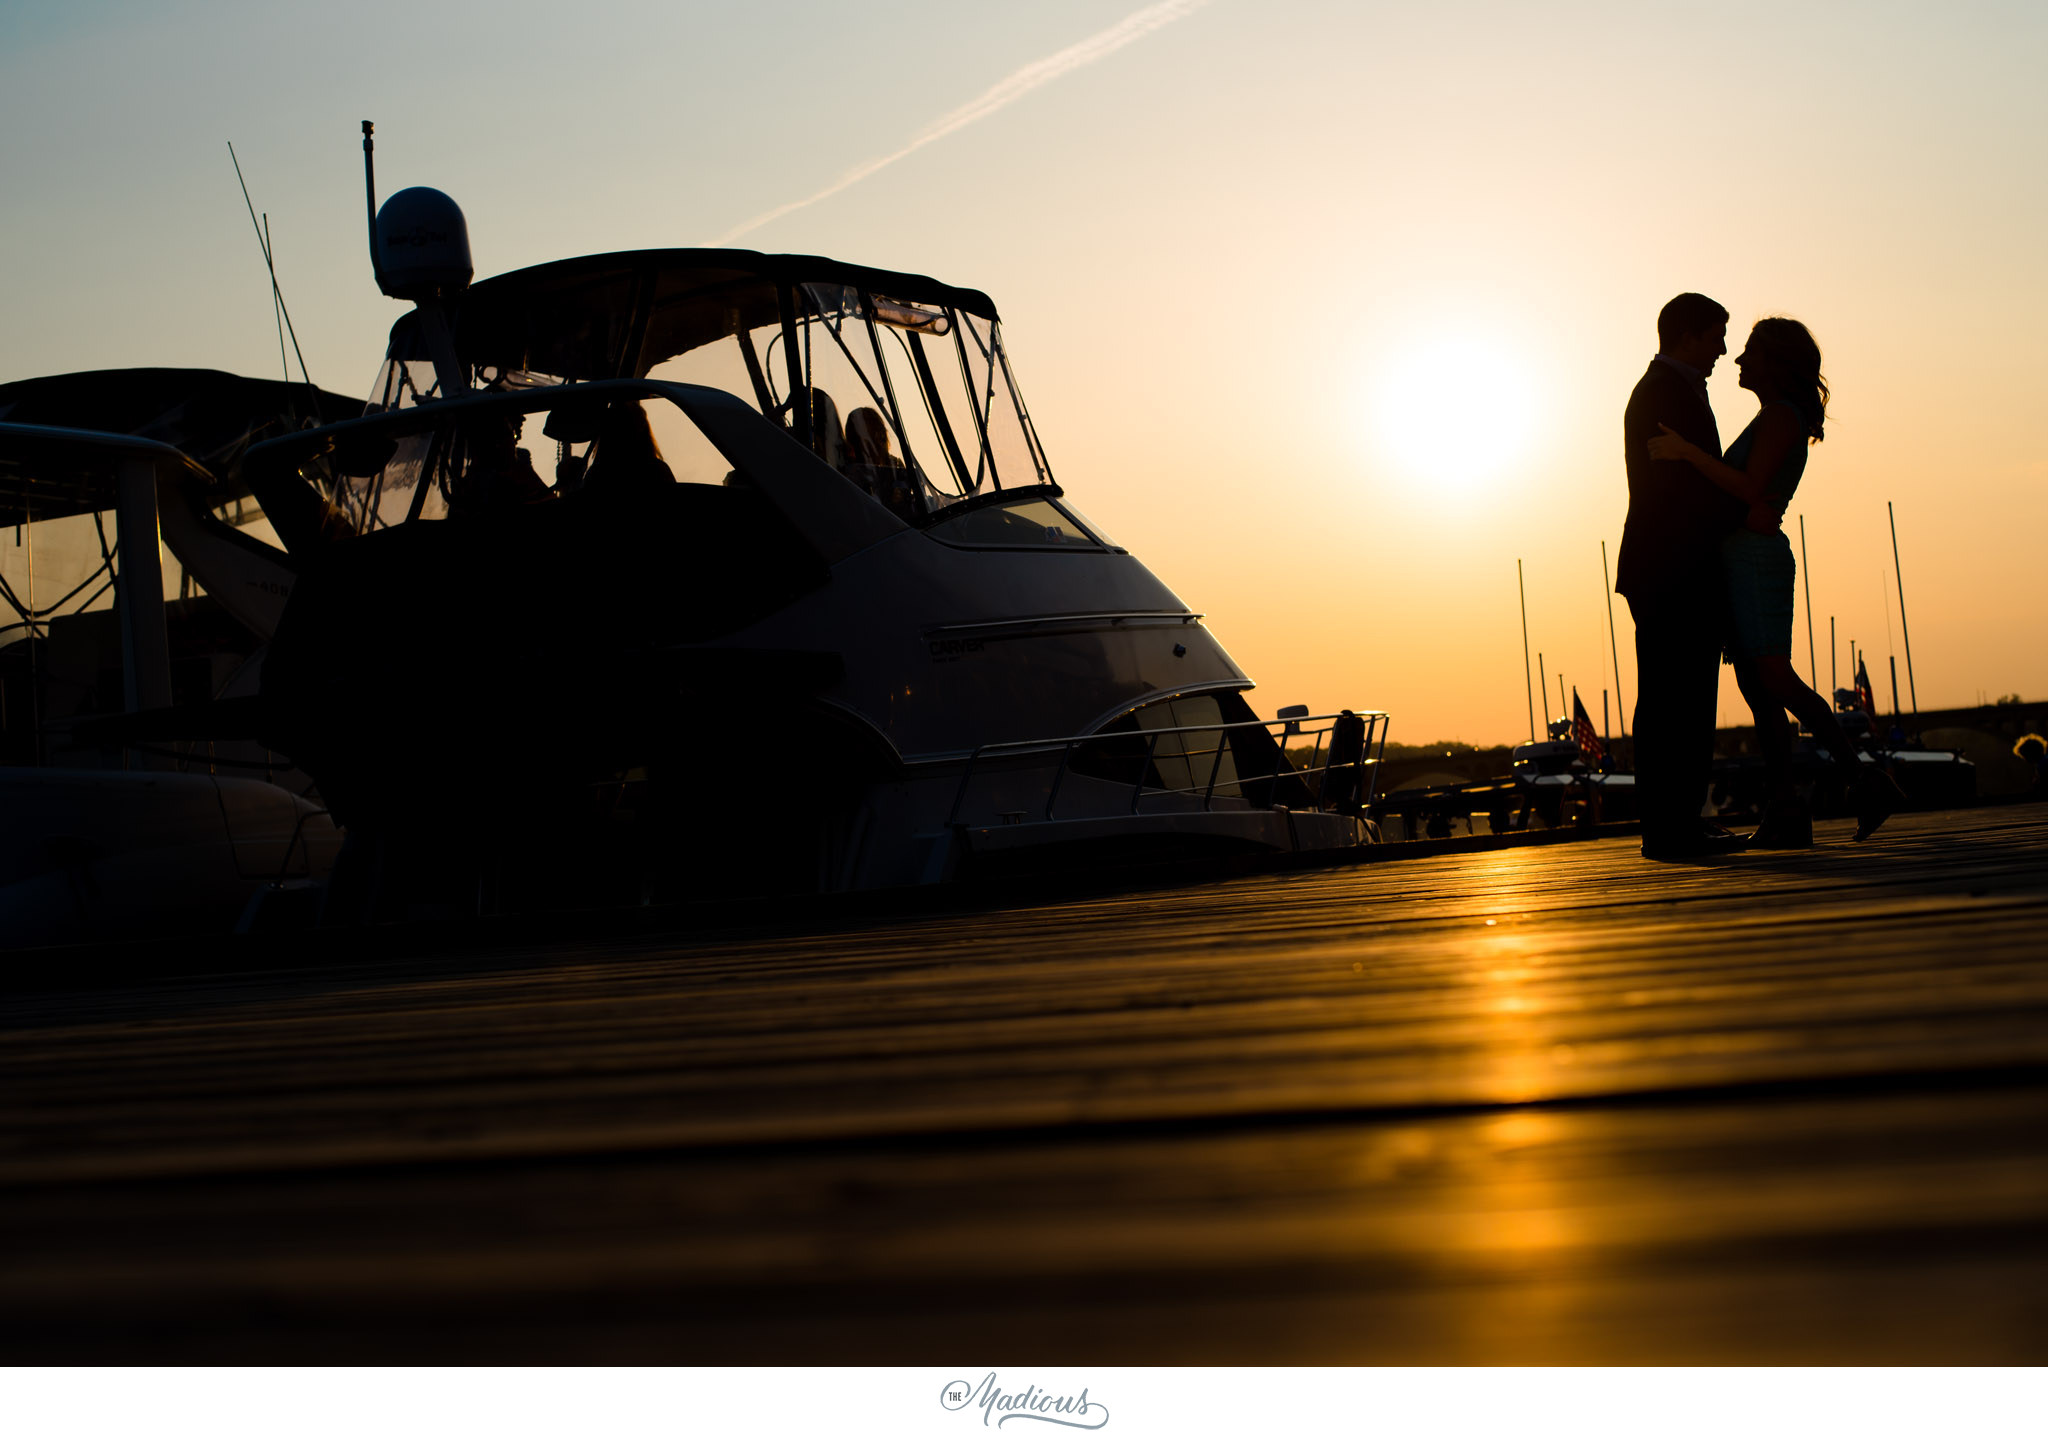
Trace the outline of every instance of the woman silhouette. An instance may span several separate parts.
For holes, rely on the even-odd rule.
[[[1720,549],[1729,610],[1728,658],[1755,717],[1770,787],[1766,808],[1750,844],[1763,848],[1801,848],[1812,844],[1811,818],[1796,797],[1791,776],[1792,733],[1785,714],[1789,708],[1827,749],[1850,786],[1858,821],[1855,839],[1866,840],[1903,801],[1903,794],[1883,767],[1864,764],[1826,701],[1796,675],[1791,659],[1795,559],[1780,522],[1805,470],[1809,444],[1822,441],[1830,391],[1821,371],[1821,353],[1806,326],[1794,319],[1773,316],[1755,323],[1743,352],[1734,360],[1743,386],[1759,398],[1759,412],[1718,460],[1662,424],[1664,434],[1648,442],[1652,458],[1687,460],[1712,482],[1751,505],[1746,524],[1724,538]]]

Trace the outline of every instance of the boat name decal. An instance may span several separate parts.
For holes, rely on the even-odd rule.
[[[927,640],[928,653],[934,662],[952,662],[965,655],[978,654],[983,650],[984,644],[982,638],[945,638]]]

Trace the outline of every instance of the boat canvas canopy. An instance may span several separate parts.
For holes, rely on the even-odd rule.
[[[535,372],[573,381],[642,376],[662,361],[735,334],[780,323],[788,313],[786,296],[800,285],[840,285],[908,304],[955,309],[995,323],[997,312],[988,295],[921,276],[854,265],[819,256],[764,254],[750,250],[663,249],[588,256],[521,269],[477,283],[462,296],[457,324],[458,346],[469,364],[509,372]],[[393,329],[393,357],[415,356],[410,314]]]
[[[196,481],[210,481],[210,477],[185,454],[166,444],[130,436],[70,428],[0,422],[0,527],[22,523],[25,514],[34,521],[114,510],[122,469],[140,461],[154,469],[186,470]]]
[[[920,512],[992,488],[1042,485],[1054,480],[1011,370],[994,305],[986,294],[921,276],[814,257],[719,249],[662,249],[589,256],[537,266],[484,280],[451,301],[454,342],[466,382],[494,393],[640,378],[717,388],[742,397],[857,485],[893,506]],[[444,397],[419,312],[398,319],[367,410],[381,413]],[[569,451],[582,440],[554,430],[564,471],[589,455]]]
[[[249,495],[236,476],[241,454],[253,443],[291,431],[305,423],[329,423],[362,413],[362,400],[295,383],[253,379],[211,369],[137,368],[46,376],[0,385],[0,423],[74,431],[69,440],[38,442],[34,433],[15,433],[0,456],[0,527],[107,510],[114,506],[114,477],[124,446],[78,442],[80,431],[140,438],[178,450],[205,468],[217,502]]]

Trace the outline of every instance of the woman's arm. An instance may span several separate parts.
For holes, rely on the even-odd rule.
[[[1651,458],[1686,460],[1713,483],[1753,506],[1762,501],[1770,480],[1801,435],[1799,420],[1785,405],[1773,404],[1762,413],[1745,470],[1734,469],[1660,423],[1664,435],[1650,439],[1649,450]]]

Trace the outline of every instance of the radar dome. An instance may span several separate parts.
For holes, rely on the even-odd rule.
[[[377,235],[381,256],[378,277],[381,290],[390,297],[415,300],[452,293],[468,287],[473,271],[465,218],[455,200],[439,190],[415,186],[390,195],[377,215]]]

